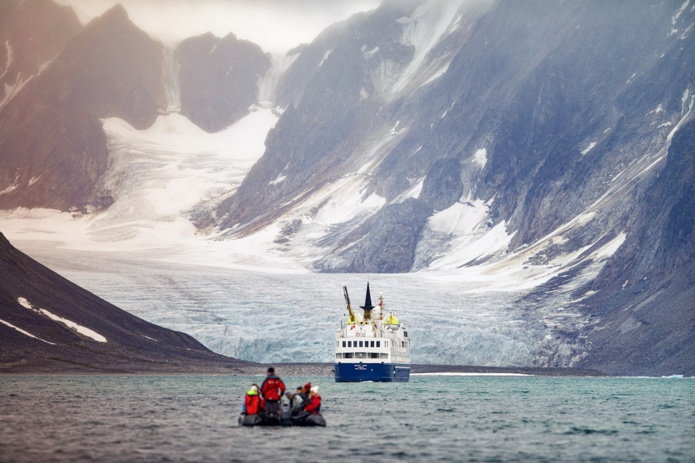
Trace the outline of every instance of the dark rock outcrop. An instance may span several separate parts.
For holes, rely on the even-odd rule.
[[[423,187],[419,197],[431,210],[439,211],[446,209],[458,201],[462,196],[464,187],[461,177],[461,168],[459,159],[455,158],[444,158],[438,160],[433,164],[424,180]]]
[[[244,40],[238,40],[232,33],[219,40],[210,33],[202,35],[184,40],[176,49],[175,59],[180,67],[181,113],[208,132],[216,132],[228,126],[247,114],[250,106],[258,100],[260,79],[271,66],[270,57],[264,54],[259,46]]]
[[[410,198],[402,203],[389,205],[371,217],[343,240],[344,248],[335,256],[329,256],[318,263],[317,268],[323,271],[333,271],[353,273],[374,273],[378,272],[399,273],[409,272],[415,259],[414,249],[431,210],[420,200]]]

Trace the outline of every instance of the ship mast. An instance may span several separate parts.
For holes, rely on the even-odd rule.
[[[364,315],[363,319],[365,322],[369,320],[371,320],[371,312],[373,308],[374,310],[374,306],[372,305],[370,292],[369,284],[368,282],[367,287],[365,300],[365,304],[364,306],[360,306],[364,311]]]

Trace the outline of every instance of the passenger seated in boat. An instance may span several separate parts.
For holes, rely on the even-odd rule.
[[[291,398],[292,394],[288,391],[284,396],[289,400],[285,400],[283,397],[279,402],[280,404],[280,415],[282,420],[289,420],[291,417]]]
[[[321,406],[321,397],[318,393],[319,387],[320,386],[316,385],[310,388],[310,394],[308,403],[304,409],[307,412],[314,414],[319,414]]]
[[[250,389],[246,394],[243,408],[242,413],[248,415],[253,415],[265,410],[265,404],[264,400],[260,397],[259,392],[259,387],[257,384],[253,384]]]
[[[311,387],[311,383],[309,382],[304,385],[300,394],[303,403],[302,404],[302,409],[305,407],[308,402]]]
[[[289,390],[286,394],[286,396],[290,401],[291,415],[296,416],[302,409],[304,404],[304,400],[302,396],[303,389],[301,386],[296,388],[296,393],[292,394]]]

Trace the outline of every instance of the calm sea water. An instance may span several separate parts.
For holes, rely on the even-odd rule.
[[[408,384],[363,383],[359,384],[334,383],[329,377],[285,377],[286,384],[293,388],[309,380],[320,385],[327,428],[239,428],[236,422],[245,390],[261,377],[195,376],[0,376],[0,460],[4,462],[83,461],[116,462],[201,461],[230,462],[279,461],[375,461],[431,462],[436,461],[695,461],[695,379],[482,377],[414,376]]]

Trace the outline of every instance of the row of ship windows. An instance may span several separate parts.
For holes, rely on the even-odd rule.
[[[381,341],[361,341],[363,340],[357,341],[348,341],[342,340],[342,348],[349,347],[373,347],[371,348],[377,347],[377,348],[381,347]],[[384,341],[384,347],[388,347],[388,341]],[[336,341],[336,347],[338,347],[338,341]]]
[[[342,340],[342,348],[358,347],[375,348],[373,347],[380,348],[381,346],[381,341],[361,341],[348,341]],[[394,341],[394,345],[398,346],[399,343],[401,347],[406,347],[406,342],[402,341]],[[389,341],[384,341],[384,347],[389,347]],[[339,341],[336,341],[336,347],[339,347]]]
[[[336,353],[336,359],[340,359],[345,358],[349,359],[354,358],[361,359],[365,359],[369,358],[374,359],[388,359],[388,353],[377,353],[369,352],[371,353],[363,352],[357,352],[355,353]]]

